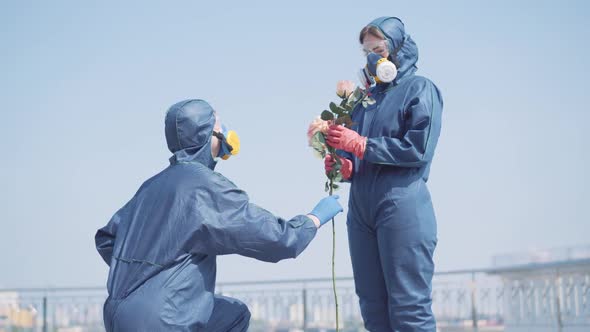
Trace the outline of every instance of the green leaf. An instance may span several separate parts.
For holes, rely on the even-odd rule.
[[[325,149],[326,151],[325,139],[324,135],[320,132],[316,132],[312,137],[310,143],[312,148],[319,152],[322,156],[323,157],[325,157]]]
[[[357,87],[353,93],[354,100],[358,100],[361,96],[363,93],[361,88],[359,87]]]
[[[339,172],[334,178],[334,182],[341,182],[343,178],[342,174]]]
[[[320,148],[313,146],[313,149],[319,153],[323,160],[324,157],[325,159],[325,151],[324,151]]]
[[[329,105],[331,111],[336,114],[341,115],[345,113],[345,110],[334,103],[332,101]]]
[[[325,191],[328,192],[329,192],[330,189],[329,182],[330,181],[326,181],[325,186]]]
[[[327,177],[331,179],[335,177],[337,173],[335,170],[336,169],[332,169],[329,173],[328,171]]]
[[[331,174],[331,177],[334,178],[340,173],[341,167],[342,166],[338,166],[334,165],[334,166],[330,174]]]
[[[339,185],[334,183],[332,186],[332,188],[335,190],[337,190],[341,187]]]
[[[334,118],[334,114],[332,112],[325,110],[321,113],[321,119],[325,121],[333,120]]]
[[[313,139],[317,139],[319,142],[324,143],[325,143],[325,135],[321,132],[319,131],[314,134]]]
[[[321,141],[321,140],[323,137],[323,136],[322,132],[319,131],[315,133],[311,138],[312,143],[314,141],[322,142]]]
[[[337,113],[334,111],[338,110],[338,106],[333,102],[330,102],[329,107],[332,112]]]

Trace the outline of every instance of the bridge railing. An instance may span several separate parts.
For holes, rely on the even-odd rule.
[[[565,332],[568,326],[581,326],[590,328],[590,261],[583,264],[563,265],[492,270],[462,270],[436,273],[433,282],[432,305],[440,331],[467,331],[502,330],[509,327],[525,327],[529,324],[542,324],[559,327]],[[250,331],[300,331],[329,330],[335,326],[335,306],[330,278],[237,282],[221,282],[217,284],[216,293],[237,298],[246,303],[252,314]],[[104,331],[102,323],[102,306],[107,295],[103,287],[84,288],[0,289],[0,331]],[[338,278],[339,319],[344,331],[362,331],[362,320],[352,278]]]

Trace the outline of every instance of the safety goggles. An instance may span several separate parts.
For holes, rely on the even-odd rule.
[[[363,52],[365,56],[372,52],[377,54],[381,54],[389,49],[387,40],[380,40],[378,41],[364,42],[361,47]]]

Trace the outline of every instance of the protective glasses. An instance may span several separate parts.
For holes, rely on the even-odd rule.
[[[381,54],[389,49],[388,41],[386,40],[380,40],[376,41],[368,41],[363,43],[361,47],[363,52],[365,56],[372,52],[372,53]]]

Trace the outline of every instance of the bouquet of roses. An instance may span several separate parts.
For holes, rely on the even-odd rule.
[[[355,84],[351,81],[338,81],[336,94],[341,100],[339,104],[332,102],[329,105],[329,110],[324,110],[310,125],[307,133],[309,145],[313,148],[317,155],[323,159],[328,155],[335,155],[335,149],[326,143],[326,137],[329,126],[333,124],[342,125],[349,127],[352,125],[352,112],[357,105],[362,103],[363,107],[375,103],[367,89],[355,88]],[[325,184],[325,190],[331,194],[334,190],[340,187],[335,183],[342,181],[342,175],[340,172],[342,164],[339,158],[334,158],[335,164],[331,171],[326,174],[328,178]]]
[[[324,110],[310,125],[307,133],[309,145],[313,148],[315,153],[324,160],[328,155],[335,156],[337,150],[326,143],[328,129],[331,124],[342,125],[348,127],[352,127],[352,112],[358,104],[362,104],[364,108],[376,102],[371,97],[368,89],[355,88],[355,84],[351,81],[338,81],[336,94],[342,100],[337,104],[331,101],[329,105],[329,110]],[[339,188],[337,183],[343,180],[341,171],[342,165],[340,158],[333,157],[334,163],[332,169],[326,173],[328,179],[325,184],[325,189],[331,196],[335,189]],[[338,300],[336,291],[335,276],[335,228],[334,219],[332,219],[333,241],[332,264],[332,277],[333,287],[336,309],[336,331],[339,330]]]

